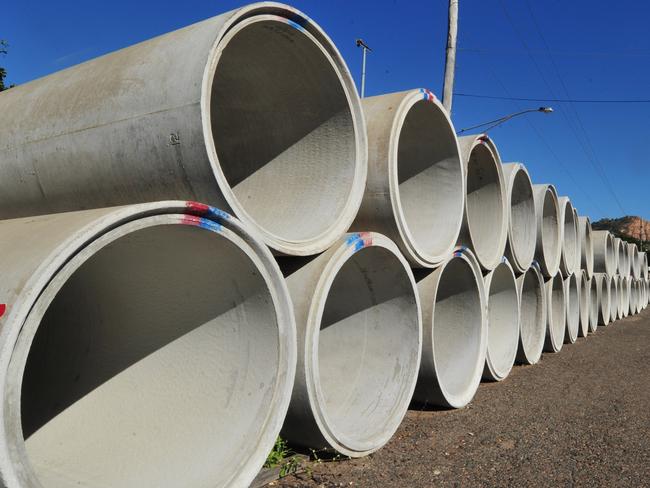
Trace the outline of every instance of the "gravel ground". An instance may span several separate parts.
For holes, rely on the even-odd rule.
[[[650,487],[650,307],[639,315],[621,320],[572,345],[565,345],[559,354],[544,354],[541,362],[533,366],[516,366],[508,378],[500,383],[483,383],[471,405],[464,409],[453,411],[409,411],[393,439],[380,451],[366,458],[331,462],[311,462],[303,472],[274,482],[272,486],[293,487],[387,486],[392,487],[557,486]]]

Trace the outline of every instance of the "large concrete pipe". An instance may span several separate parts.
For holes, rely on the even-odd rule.
[[[424,334],[422,360],[414,400],[420,404],[459,408],[468,404],[474,396],[479,386],[485,362],[487,343],[487,311],[484,285],[479,265],[470,250],[460,249],[435,270],[419,270],[416,275],[422,308]]]
[[[395,241],[411,264],[418,267],[435,267],[452,253],[460,231],[464,207],[465,181],[459,148],[454,129],[445,109],[429,90],[420,89],[367,98],[362,101],[368,128],[369,154],[368,177],[363,202],[351,230],[360,231],[372,230],[383,233]]]
[[[605,230],[597,230],[592,232],[593,251],[594,259],[594,272],[604,273],[611,277],[616,273],[617,269],[616,263],[617,257],[614,246],[614,239],[610,232]]]
[[[621,300],[618,294],[618,285],[620,279],[618,275],[613,275],[611,281],[610,295],[609,302],[609,307],[611,314],[611,322],[615,322],[619,317],[619,312],[621,309]]]
[[[513,367],[518,348],[520,328],[520,308],[516,281],[514,273],[506,258],[492,271],[484,277],[488,312],[488,343],[483,378],[492,381],[500,381],[506,378]]]
[[[581,248],[581,259],[580,268],[586,271],[588,279],[593,278],[594,266],[594,248],[592,238],[592,226],[589,217],[579,216],[578,221],[579,237]]]
[[[622,291],[623,289],[622,298],[622,316],[623,318],[627,317],[630,313],[631,284],[631,277],[625,275],[622,279]]]
[[[566,305],[567,307],[566,298],[565,285],[564,281],[559,273],[545,281],[545,286],[547,309],[547,324],[544,351],[551,352],[559,352],[563,347],[566,325]]]
[[[598,310],[598,325],[607,326],[610,322],[612,320],[610,307],[611,301],[611,278],[604,273],[594,273],[592,280],[594,280],[596,287]]]
[[[575,274],[572,274],[563,279],[565,284],[566,306],[566,325],[564,341],[568,345],[576,342],[578,336],[580,325],[580,297],[581,297],[579,280]]]
[[[588,288],[589,300],[589,332],[592,333],[596,332],[598,325],[599,309],[598,294],[596,282],[595,278],[592,275],[592,278],[588,279],[589,284]]]
[[[246,6],[101,57],[0,94],[0,114],[12,124],[5,124],[0,132],[0,219],[174,198],[200,200],[231,211],[280,253],[307,255],[325,250],[347,230],[354,218],[362,198],[367,168],[367,145],[365,123],[355,86],[343,59],[329,38],[311,19],[289,6],[266,2]]]
[[[406,413],[418,375],[422,342],[421,314],[416,286],[410,267],[393,242],[381,234],[368,232],[349,234],[326,252],[313,259],[297,258],[280,258],[279,262],[285,274],[295,309],[298,334],[298,359],[295,385],[282,436],[295,444],[311,448],[327,448],[355,458],[372,453],[389,441]]]
[[[646,252],[639,252],[639,256],[640,272],[640,278],[645,279],[643,280],[648,280],[649,276],[648,267],[648,258]]]
[[[636,279],[632,277],[631,282],[631,287],[630,310],[630,315],[635,315],[639,312],[638,295],[638,283]]]
[[[578,226],[573,207],[568,197],[558,197],[559,217],[559,221],[561,225],[561,250],[560,269],[564,277],[568,276],[579,268],[580,261],[578,252],[579,248],[578,233]]]
[[[548,278],[555,276],[559,269],[562,242],[561,237],[561,231],[557,193],[554,186],[546,184],[533,185],[537,226],[536,246],[535,257],[544,276]]]
[[[7,307],[0,321],[0,379],[2,428],[0,432],[0,473],[4,487],[67,487],[248,486],[263,464],[280,430],[289,402],[295,372],[296,342],[293,313],[283,277],[267,247],[255,239],[237,219],[204,205],[181,202],[164,202],[0,221],[0,300]]]
[[[508,210],[507,223],[507,237],[505,254],[514,270],[518,275],[527,272],[534,258],[537,239],[537,224],[535,210],[535,202],[531,180],[526,167],[519,163],[507,163],[502,166],[505,184],[506,205]]]
[[[617,273],[622,277],[627,276],[626,272],[627,266],[627,243],[616,236],[614,239],[614,246],[617,251]]]
[[[587,337],[589,331],[590,309],[591,304],[590,303],[589,282],[587,278],[585,270],[580,270],[576,275],[577,285],[578,283],[579,317],[578,337]]]
[[[520,309],[520,328],[518,349],[516,359],[520,364],[534,364],[538,362],[542,354],[546,333],[547,310],[546,303],[546,296],[543,278],[537,265],[532,265],[528,270],[517,278]]]
[[[630,262],[630,267],[631,275],[636,279],[640,278],[641,272],[641,268],[639,260],[639,253],[636,244],[632,243],[627,243],[628,247]]]
[[[494,142],[486,135],[471,135],[458,138],[466,179],[466,194],[463,218],[463,223],[457,244],[470,247],[483,270],[491,271],[500,263],[505,251],[508,225],[508,206],[501,160]]]

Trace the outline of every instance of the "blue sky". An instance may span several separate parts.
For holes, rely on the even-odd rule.
[[[612,2],[601,0],[460,0],[459,49],[457,59],[456,92],[505,97],[581,99],[650,99],[650,2],[643,0]],[[521,161],[527,165],[534,182],[552,182],[573,201],[580,213],[595,218],[631,214],[650,219],[650,170],[648,145],[650,136],[650,103],[572,103],[517,101],[455,97],[452,118],[457,130],[525,108],[550,105],[557,111],[550,115],[535,113],[515,119],[491,131],[504,161]],[[0,62],[7,70],[9,83],[23,83],[86,60],[243,5],[246,1],[155,0],[97,2],[60,0],[56,2],[22,0],[3,4],[0,20],[0,37],[10,42],[10,52]],[[314,18],[335,41],[358,82],[362,55],[353,42],[360,36],[374,49],[368,60],[366,95],[372,95],[424,86],[440,95],[443,75],[447,0],[359,0],[295,0],[292,4]]]

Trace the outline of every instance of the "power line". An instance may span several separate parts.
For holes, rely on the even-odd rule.
[[[549,98],[521,97],[510,97],[490,95],[480,94],[454,93],[454,96],[477,98],[502,100],[521,101],[547,102],[566,103],[650,103],[650,99],[571,99]]]

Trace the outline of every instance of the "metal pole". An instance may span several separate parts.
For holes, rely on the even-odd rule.
[[[448,29],[448,34],[446,50],[446,55],[445,70],[443,88],[443,105],[449,114],[451,114],[455,68],[457,29],[458,19],[458,0],[449,0]]]
[[[362,47],[363,51],[362,64],[361,89],[360,95],[362,99],[365,95],[365,90],[366,68],[366,60],[367,52],[373,50],[361,39],[357,39],[356,42],[357,47]]]

